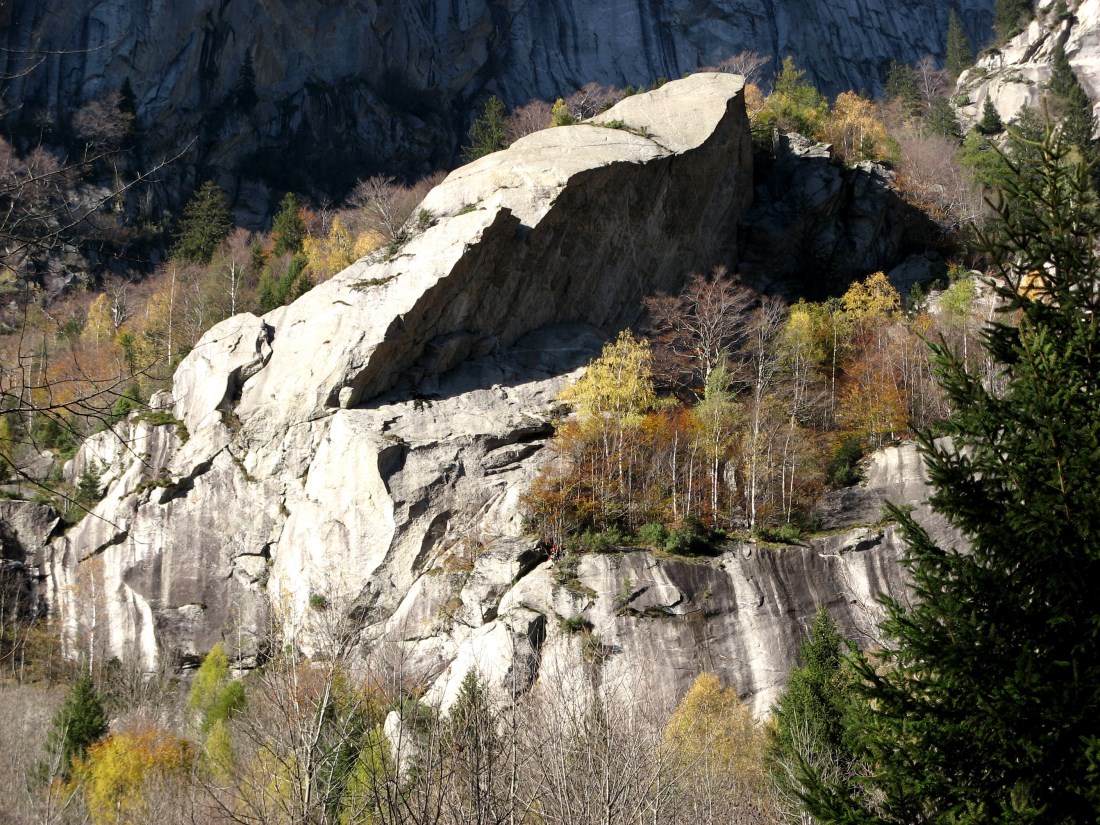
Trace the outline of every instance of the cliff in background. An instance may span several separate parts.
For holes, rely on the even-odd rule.
[[[979,120],[986,100],[991,100],[1003,121],[1009,124],[1024,106],[1042,111],[1042,102],[1051,73],[1053,53],[1059,42],[1063,43],[1071,67],[1093,103],[1094,114],[1100,113],[1100,0],[1070,0],[1065,14],[1058,13],[1056,0],[1041,0],[1037,5],[1037,16],[1024,31],[1001,47],[983,54],[974,66],[960,76],[957,86],[956,104],[961,123],[968,128]]]
[[[124,431],[93,436],[67,469],[74,478],[92,458],[105,467],[105,496],[88,517],[51,543],[29,540],[21,563],[38,569],[41,596],[60,620],[69,649],[133,660],[150,669],[163,660],[194,664],[216,641],[225,640],[244,666],[260,655],[271,616],[292,627],[319,597],[359,621],[363,643],[396,645],[409,669],[446,705],[469,666],[478,665],[493,684],[528,686],[542,677],[596,664],[603,679],[645,686],[672,703],[701,668],[717,671],[764,713],[781,688],[808,620],[825,604],[848,634],[873,643],[879,594],[904,592],[898,539],[890,525],[877,525],[882,499],[918,505],[926,494],[921,465],[911,447],[881,453],[865,487],[834,501],[831,535],[793,548],[741,543],[712,559],[669,559],[647,552],[586,556],[571,575],[557,568],[523,527],[522,500],[554,431],[558,393],[614,332],[635,319],[644,295],[677,288],[687,273],[731,260],[752,195],[751,149],[740,78],[699,73],[619,104],[594,123],[546,130],[458,170],[427,196],[416,235],[394,252],[379,252],[267,316],[238,315],[212,327],[177,370],[171,394],[153,399],[169,416],[133,416]],[[585,621],[591,634],[570,632]]]
[[[272,197],[269,186],[316,194],[344,192],[358,177],[383,168],[418,175],[450,164],[473,116],[489,93],[497,93],[511,106],[567,94],[585,83],[646,86],[661,77],[676,78],[748,48],[772,59],[772,67],[791,54],[823,91],[880,90],[890,61],[914,62],[925,54],[943,54],[948,7],[937,0],[720,0],[642,4],[620,0],[602,4],[505,0],[363,2],[222,2],[187,0],[138,4],[113,0],[11,0],[0,7],[0,65],[10,124],[28,136],[68,128],[66,118],[80,106],[132,83],[144,153],[152,162],[196,141],[182,163],[169,173],[185,188],[213,174],[241,208],[262,215]],[[965,0],[955,3],[975,45],[988,41],[993,0]],[[254,97],[240,83],[248,59],[254,68]]]

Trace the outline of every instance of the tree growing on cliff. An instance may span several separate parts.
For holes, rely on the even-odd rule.
[[[1044,141],[1037,163],[1013,168],[996,221],[986,238],[1004,281],[994,284],[1004,318],[985,329],[982,343],[1003,377],[1004,392],[996,393],[945,346],[934,347],[940,379],[955,411],[945,426],[950,445],[921,433],[920,445],[933,487],[932,507],[968,540],[969,549],[937,543],[908,513],[892,508],[905,533],[915,598],[912,606],[886,599],[885,645],[876,661],[857,655],[853,660],[866,713],[854,747],[864,767],[853,786],[821,771],[807,771],[803,796],[812,815],[824,822],[865,823],[1094,822],[1100,812],[1100,616],[1093,596],[1100,585],[1100,490],[1094,469],[1100,458],[1100,263],[1094,253],[1100,237],[1100,212],[1087,168],[1065,144],[1057,130]]]
[[[1078,147],[1090,160],[1094,153],[1095,135],[1097,124],[1091,100],[1076,76],[1070,64],[1063,43],[1059,43],[1052,54],[1052,72],[1049,84],[1051,100],[1051,115],[1061,121],[1064,139],[1069,143]]]
[[[981,118],[975,127],[980,134],[985,135],[993,135],[998,134],[1004,130],[1004,125],[998,111],[991,98],[987,97],[983,106]]]
[[[996,0],[994,7],[994,27],[997,43],[1002,44],[1023,30],[1033,15],[1032,0]]]

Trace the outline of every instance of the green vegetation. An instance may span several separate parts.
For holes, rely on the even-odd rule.
[[[955,81],[963,71],[971,66],[974,60],[974,50],[954,8],[950,8],[949,14],[946,41],[944,68],[950,80]]]
[[[850,776],[853,765],[859,766],[854,737],[858,735],[862,709],[855,695],[856,677],[845,665],[845,656],[849,643],[841,635],[823,607],[809,628],[809,637],[802,643],[800,652],[801,666],[791,671],[783,696],[772,710],[773,724],[769,746],[769,771],[784,797],[795,802],[808,792],[804,776],[816,774],[829,776],[853,794],[858,790]]]
[[[74,763],[85,756],[88,748],[107,733],[108,721],[101,697],[96,690],[91,674],[85,672],[73,682],[62,706],[53,718],[47,737],[48,763],[41,766],[39,770],[44,779],[53,777],[68,778],[72,771]]]
[[[493,95],[487,100],[482,112],[475,120],[468,134],[468,145],[463,148],[463,158],[467,163],[489,154],[505,148],[507,144],[507,111],[503,103],[497,96]]]
[[[906,535],[916,599],[885,602],[887,643],[876,660],[855,654],[851,670],[858,678],[860,725],[845,727],[858,770],[844,777],[807,758],[798,763],[806,809],[822,822],[1092,822],[1100,811],[1095,779],[1096,744],[1100,739],[1100,624],[1090,594],[1096,585],[1100,506],[1094,466],[1100,452],[1100,385],[1095,363],[1100,344],[1095,284],[1100,273],[1093,249],[1100,238],[1100,214],[1089,171],[1056,130],[1041,143],[1038,163],[1018,167],[1006,182],[997,220],[984,237],[1004,280],[996,286],[1005,320],[987,328],[982,343],[1004,381],[993,389],[949,347],[934,347],[939,375],[953,411],[943,428],[953,443],[936,442],[925,432],[919,441],[935,489],[932,506],[968,539],[968,549],[938,545],[904,510],[892,508]]]
[[[1004,131],[1004,125],[997,109],[993,103],[991,98],[987,97],[983,105],[982,116],[975,128],[981,135],[995,135]]]
[[[302,214],[302,207],[294,193],[288,192],[281,201],[279,210],[274,217],[272,229],[273,242],[272,255],[279,256],[289,253],[294,254],[301,251],[303,242],[306,236],[306,229]]]
[[[212,181],[207,181],[196,192],[185,208],[173,252],[173,257],[180,262],[204,265],[210,263],[216,249],[228,238],[233,226],[226,204],[224,191]]]
[[[995,0],[994,9],[994,28],[998,45],[1002,44],[1023,30],[1033,17],[1033,5],[1032,0]]]

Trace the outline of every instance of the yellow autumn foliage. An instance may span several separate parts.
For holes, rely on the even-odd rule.
[[[880,160],[890,155],[890,143],[885,124],[880,120],[874,103],[852,92],[843,92],[838,96],[830,113],[823,120],[817,136],[820,140],[833,144],[836,153],[844,162],[853,163],[864,160]]]
[[[894,320],[900,314],[902,302],[900,294],[889,281],[885,273],[880,271],[868,276],[865,280],[854,282],[841,299],[843,308],[858,325],[875,319],[885,321]]]
[[[757,725],[733,688],[724,687],[716,675],[705,672],[699,675],[670,718],[664,730],[663,747],[696,796],[722,797],[727,805],[736,807],[739,801],[762,800],[767,796],[768,781],[765,766],[766,734],[762,727]]]
[[[623,331],[615,342],[606,345],[600,357],[590,364],[582,378],[561,393],[561,399],[576,404],[583,420],[600,422],[607,418],[619,422],[629,422],[656,405],[656,394],[652,377],[653,355],[648,341],[635,339],[629,331]]]
[[[120,823],[147,823],[150,817],[150,806],[161,789],[152,786],[159,781],[167,781],[185,776],[193,762],[193,751],[186,741],[169,732],[151,725],[146,725],[136,729],[115,734],[90,746],[85,758],[76,762],[74,776],[82,785],[88,813],[95,825],[113,825]]]
[[[308,236],[303,242],[303,248],[316,282],[329,278],[351,265],[357,260],[382,246],[386,239],[378,232],[371,229],[356,236],[339,217],[332,221],[327,237]]]

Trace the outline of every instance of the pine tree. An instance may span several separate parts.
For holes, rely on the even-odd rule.
[[[794,800],[805,791],[805,774],[826,773],[839,777],[855,760],[851,738],[853,730],[858,730],[858,722],[851,716],[860,707],[852,700],[855,687],[851,672],[844,667],[844,651],[847,644],[823,607],[810,626],[809,637],[801,646],[802,665],[791,673],[785,691],[772,713],[774,722],[769,747],[769,769],[775,782],[788,799]]]
[[[240,110],[247,111],[253,108],[258,101],[255,73],[251,50],[246,50],[232,93],[233,101]]]
[[[120,113],[132,117],[136,115],[136,95],[134,91],[129,77],[125,77],[121,86],[117,106]]]
[[[47,736],[47,752],[50,758],[50,764],[40,766],[40,773],[46,778],[53,776],[67,777],[71,774],[73,760],[83,758],[89,746],[108,732],[108,720],[100,696],[89,673],[85,672],[72,685],[61,707],[52,719],[50,731]]]
[[[469,144],[463,148],[463,158],[467,163],[490,153],[503,149],[507,144],[507,111],[502,101],[494,95],[488,99],[481,114],[475,121],[468,134]]]
[[[895,60],[891,62],[888,72],[885,87],[885,94],[888,101],[897,101],[906,115],[910,117],[916,117],[922,108],[920,93],[912,68]]]
[[[83,507],[90,507],[99,501],[101,493],[101,481],[103,469],[99,465],[95,459],[89,459],[78,478],[76,496],[77,503]]]
[[[937,95],[933,100],[928,114],[925,119],[924,125],[928,132],[945,137],[955,139],[960,139],[962,135],[961,128],[953,107],[948,99],[942,95]]]
[[[288,192],[281,201],[279,210],[273,220],[272,233],[274,237],[273,253],[277,256],[287,253],[296,253],[300,251],[306,234],[305,224],[301,215],[301,206],[296,196],[292,192]]]
[[[454,777],[457,806],[464,821],[475,822],[491,821],[492,815],[497,806],[494,791],[503,770],[503,744],[497,733],[497,715],[485,686],[474,670],[469,670],[463,679],[455,702],[448,715],[444,731],[444,747],[449,756]]]
[[[975,127],[980,134],[987,135],[991,135],[998,134],[1004,130],[1004,125],[997,109],[993,103],[991,98],[987,97],[983,106],[981,118]]]
[[[857,744],[866,771],[857,779],[861,793],[825,775],[812,776],[806,796],[810,812],[822,822],[869,823],[1095,823],[1100,813],[1100,613],[1094,594],[1100,589],[1100,364],[1100,261],[1094,253],[1100,238],[1100,214],[1087,167],[1055,131],[1043,142],[1038,162],[1015,167],[986,243],[1005,280],[994,287],[1002,303],[1002,318],[983,333],[983,345],[1000,372],[997,392],[944,346],[934,347],[941,383],[955,411],[945,426],[950,444],[922,433],[919,444],[934,489],[931,506],[968,540],[968,550],[938,544],[907,513],[893,509],[909,544],[907,564],[913,579],[913,606],[886,600],[885,644],[878,661],[854,658],[867,715]]]
[[[1033,12],[1031,0],[996,0],[994,7],[994,26],[997,44],[1002,44],[1023,30],[1032,17]]]
[[[947,30],[944,68],[952,81],[956,80],[962,72],[973,64],[974,58],[974,52],[968,37],[954,8],[949,13]]]
[[[1074,73],[1067,56],[1063,44],[1059,42],[1054,51],[1052,57],[1052,72],[1048,87],[1052,99],[1051,114],[1061,122],[1065,139],[1071,144],[1077,146],[1091,159],[1091,150],[1097,125],[1090,99]]]
[[[177,240],[172,255],[176,260],[187,263],[208,264],[218,246],[228,238],[233,226],[226,203],[225,194],[221,188],[211,180],[203,184],[186,205],[177,236]]]

